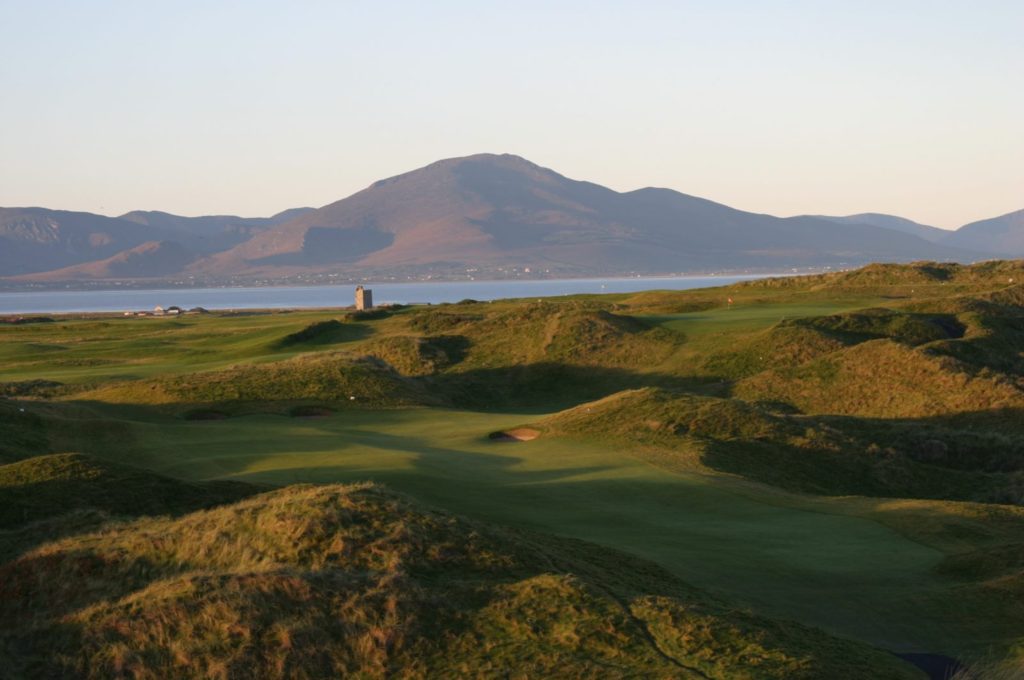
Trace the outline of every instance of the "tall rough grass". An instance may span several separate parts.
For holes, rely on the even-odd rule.
[[[178,519],[144,519],[37,547],[0,567],[0,661],[16,676],[253,678],[522,676],[527,677],[637,677],[790,678],[846,677],[866,670],[878,678],[916,678],[912,669],[888,654],[796,624],[774,622],[731,607],[680,582],[654,566],[631,557],[578,542],[497,528],[428,510],[372,485],[289,488]]]

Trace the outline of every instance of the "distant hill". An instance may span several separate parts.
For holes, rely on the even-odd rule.
[[[157,230],[122,220],[87,213],[50,210],[42,208],[0,208],[0,274],[8,276],[26,273],[53,270],[85,262],[107,258],[151,240],[159,240]]]
[[[0,276],[37,275],[31,278],[38,280],[109,279],[165,276],[178,273],[197,256],[222,251],[246,240],[258,232],[294,218],[311,209],[303,208],[288,210],[268,218],[244,218],[232,216],[185,217],[159,212],[134,211],[116,218],[88,213],[37,208],[0,208]]]
[[[245,218],[229,215],[190,217],[181,216],[159,211],[133,211],[126,213],[118,218],[140,224],[173,230],[204,235],[216,230],[256,230],[277,225],[314,210],[313,208],[295,208],[280,212],[270,217]]]
[[[117,218],[39,208],[0,209],[0,278],[31,274],[34,281],[99,280],[193,276],[198,280],[267,279],[334,274],[377,276],[383,274],[453,276],[471,271],[483,276],[499,276],[515,267],[522,273],[574,276],[755,269],[763,271],[815,266],[848,267],[875,261],[904,262],[918,260],[972,262],[997,253],[1024,253],[1023,212],[970,225],[955,234],[895,216],[869,213],[841,217],[807,216],[784,218],[748,212],[661,187],[619,192],[589,182],[573,180],[514,155],[481,154],[445,160],[375,183],[358,193],[317,209],[297,208],[264,218],[225,216],[184,217],[156,211],[132,211]]]
[[[379,182],[352,196],[260,233],[241,245],[196,264],[193,270],[247,272],[267,275],[305,268],[515,265],[570,272],[662,272],[717,268],[769,267],[860,262],[873,260],[968,259],[970,254],[937,245],[901,232],[860,223],[842,224],[815,217],[780,218],[741,211],[714,202],[665,189],[647,188],[622,194],[589,182],[575,181],[516,156],[483,154],[446,160]]]
[[[101,279],[140,278],[172,275],[180,271],[195,259],[196,255],[177,242],[169,241],[150,241],[118,253],[108,258],[74,265],[51,271],[21,275],[15,278],[20,281]]]
[[[232,247],[247,240],[257,233],[310,212],[313,208],[296,208],[281,212],[271,217],[244,218],[228,215],[185,217],[158,211],[133,211],[121,216],[120,219],[160,229],[175,234],[177,240],[190,249],[200,253],[215,253]]]
[[[971,223],[962,227],[943,240],[943,244],[954,247],[988,251],[998,253],[1002,256],[1024,256],[1024,209],[1001,216]]]
[[[951,231],[928,225],[921,224],[902,217],[878,213],[862,213],[846,216],[814,216],[843,224],[862,224],[894,230],[913,235],[934,243],[939,243],[951,235]]]

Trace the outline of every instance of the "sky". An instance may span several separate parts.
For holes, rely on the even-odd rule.
[[[1024,1],[848,0],[500,2],[211,1],[0,0],[0,205],[60,208],[115,215],[139,208],[198,214],[268,215],[290,207],[326,205],[385,178],[446,158],[482,152],[514,153],[575,179],[589,180],[622,191],[658,185],[752,211],[780,215],[885,212],[946,228],[1024,208]]]

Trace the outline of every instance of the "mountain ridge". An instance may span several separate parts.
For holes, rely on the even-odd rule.
[[[864,224],[895,230],[915,235],[934,243],[941,243],[953,232],[930,225],[924,224],[898,216],[880,213],[873,213],[869,212],[843,216],[815,216],[845,224],[855,223]]]
[[[555,276],[639,274],[856,265],[872,261],[952,260],[973,261],[985,258],[984,236],[957,240],[939,229],[894,216],[870,213],[839,217],[807,215],[785,218],[742,210],[669,188],[645,187],[621,193],[588,181],[574,180],[513,154],[478,154],[444,160],[379,180],[349,196],[317,208],[294,208],[266,218],[244,218],[228,215],[185,217],[159,211],[133,211],[117,217],[33,208],[0,209],[0,277],[41,282],[94,279],[184,277],[207,281],[225,278],[270,280],[344,272],[351,275],[464,276],[469,271],[493,273],[510,270]],[[134,250],[148,243],[161,243],[176,256],[159,258],[155,267],[119,267],[121,261],[141,262]]]
[[[1000,252],[1017,255],[1024,253],[1024,209],[991,218],[977,221],[965,225],[949,236],[947,242],[960,247],[975,247],[980,243],[984,243]]]
[[[264,275],[299,265],[318,267],[339,262],[378,267],[434,265],[452,260],[463,264],[502,263],[533,267],[593,268],[608,271],[676,271],[701,268],[747,267],[766,260],[777,266],[817,262],[838,263],[848,259],[922,258],[941,259],[958,253],[869,225],[852,225],[843,230],[832,222],[808,217],[782,218],[751,213],[669,189],[647,188],[622,193],[588,182],[573,180],[516,156],[482,154],[445,160],[377,182],[359,192],[262,233],[247,242],[190,267],[193,272],[230,269]]]

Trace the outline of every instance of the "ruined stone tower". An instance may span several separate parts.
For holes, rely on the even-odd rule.
[[[355,297],[355,302],[356,310],[358,311],[371,309],[373,307],[372,296],[372,291],[369,289],[365,289],[362,285],[356,286]]]

